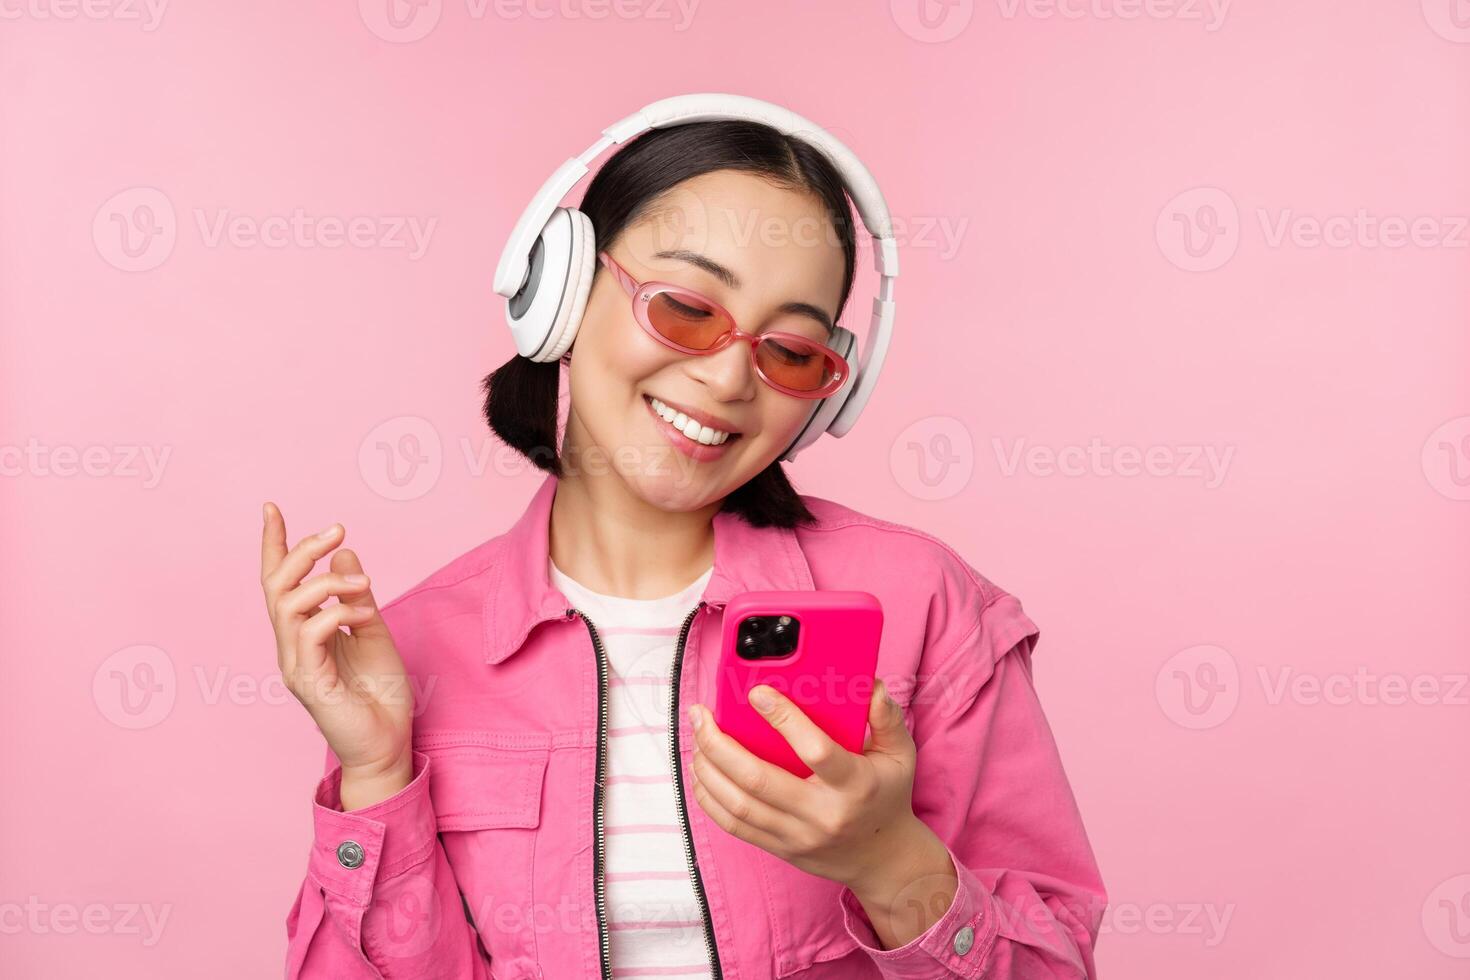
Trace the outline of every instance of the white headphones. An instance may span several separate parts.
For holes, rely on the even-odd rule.
[[[710,120],[747,120],[766,124],[788,135],[799,136],[820,151],[844,178],[846,188],[874,242],[875,268],[881,276],[868,335],[862,344],[860,361],[837,392],[815,402],[806,422],[780,459],[789,460],[827,431],[840,438],[852,428],[875,387],[891,337],[895,306],[892,292],[898,273],[898,255],[886,202],[871,174],[848,147],[807,119],[780,106],[750,97],[719,93],[699,93],[671,97],[650,104],[604,130],[601,138],[580,155],[564,162],[541,187],[513,229],[496,268],[493,291],[507,298],[506,316],[519,354],[537,362],[559,361],[573,343],[596,271],[595,234],[590,218],[574,208],[561,207],[559,202],[586,173],[591,161],[613,144],[621,144],[650,129]],[[829,344],[852,365],[857,344],[854,333],[837,326]]]

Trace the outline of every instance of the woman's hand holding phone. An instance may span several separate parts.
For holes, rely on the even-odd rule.
[[[926,930],[951,904],[958,875],[944,843],[914,814],[911,800],[918,752],[901,710],[876,675],[883,612],[877,596],[858,591],[745,592],[726,605],[715,713],[692,704],[694,794],[702,809],[725,831],[769,852],[800,870],[842,883],[860,900],[883,947],[894,949]]]
[[[284,684],[308,711],[342,766],[341,799],[343,811],[363,808],[398,793],[412,780],[413,768],[411,745],[413,700],[404,665],[372,594],[361,564],[354,552],[342,548],[331,555],[329,572],[307,578],[318,560],[337,549],[346,531],[338,523],[287,548],[284,515],[271,503],[264,504],[260,579],[277,642],[278,664]],[[339,602],[323,605],[334,595]]]
[[[916,748],[899,706],[889,697],[881,679],[875,682],[868,710],[869,735],[859,755],[838,744],[792,701],[766,684],[752,688],[750,701],[812,771],[805,779],[753,754],[733,736],[721,730],[703,704],[689,707],[696,745],[693,753],[694,795],[703,809],[719,827],[805,871],[847,885],[871,912],[898,908],[916,880],[951,883],[938,912],[952,899],[954,870],[945,846],[911,810]],[[881,938],[901,943],[899,929],[881,914],[873,922]]]

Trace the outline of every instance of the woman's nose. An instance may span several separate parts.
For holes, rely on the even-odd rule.
[[[708,387],[715,398],[722,401],[748,400],[754,397],[759,383],[752,361],[752,349],[750,341],[736,337],[722,349],[712,354],[689,358],[689,374]]]

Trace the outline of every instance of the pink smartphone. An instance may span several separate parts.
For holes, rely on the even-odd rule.
[[[749,689],[765,683],[788,697],[836,742],[854,753],[861,753],[875,678],[883,616],[878,598],[862,591],[813,590],[809,591],[753,591],[735,595],[725,608],[714,718],[718,726],[757,756],[804,778],[812,773],[781,734],[748,702]]]

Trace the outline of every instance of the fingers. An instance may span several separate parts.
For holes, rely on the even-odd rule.
[[[905,722],[902,709],[888,692],[882,679],[876,679],[868,713],[869,734],[864,747],[865,753],[875,751],[890,755],[912,759],[916,754],[914,742]]]
[[[801,830],[801,824],[789,814],[780,811],[744,790],[710,761],[705,753],[695,748],[692,769],[699,782],[725,812],[739,822],[769,834],[775,839],[791,841]]]
[[[339,544],[345,531],[340,524],[335,523],[322,532],[304,538],[288,551],[281,555],[285,542],[285,530],[283,517],[273,516],[267,518],[263,534],[262,559],[262,585],[268,599],[273,599],[298,585],[318,560]]]
[[[353,605],[372,608],[373,615],[349,628],[354,636],[370,637],[377,635],[389,636],[388,627],[380,614],[379,607],[369,585],[363,584],[360,592],[339,595],[339,600]],[[356,553],[350,549],[342,548],[333,554],[330,565],[333,573],[341,575],[351,584],[356,585],[356,577],[360,577],[363,583],[368,583],[368,578]]]
[[[769,685],[759,684],[750,690],[750,702],[790,745],[797,755],[817,776],[830,785],[843,786],[857,771],[856,756],[834,741],[793,702]],[[768,698],[768,707],[762,707],[762,694]]]
[[[331,609],[341,608],[342,604],[367,608],[367,614],[353,613],[350,626],[360,628],[377,618],[376,604],[368,591],[367,576],[333,572],[315,576],[282,594],[267,598],[267,605],[277,638],[278,666],[284,675],[294,671],[300,662],[302,638],[301,629],[303,623],[322,611],[321,606],[329,596],[338,595],[340,602]]]
[[[693,784],[694,795],[698,803],[716,824],[728,833],[778,856],[786,851],[782,840],[761,829],[742,822],[720,803],[705,786],[702,779],[697,778]]]
[[[691,705],[691,720],[697,715],[701,722],[694,732],[695,743],[706,759],[742,791],[773,809],[792,816],[802,816],[801,802],[810,788],[806,782],[784,769],[757,757],[732,737],[720,730],[707,710],[701,705]]]
[[[272,502],[267,501],[263,506],[263,520],[261,562],[261,577],[263,583],[267,577],[280,563],[287,553],[286,543],[284,517]]]
[[[369,591],[369,578],[361,573],[349,574],[333,572],[314,576],[280,597],[274,606],[282,628],[289,626],[296,619],[309,617],[329,596],[337,596],[341,602],[356,605],[376,606]]]
[[[293,671],[300,679],[311,679],[320,675],[331,656],[329,645],[333,637],[341,627],[359,623],[375,614],[375,610],[339,603],[325,608],[306,620],[298,630]]]

